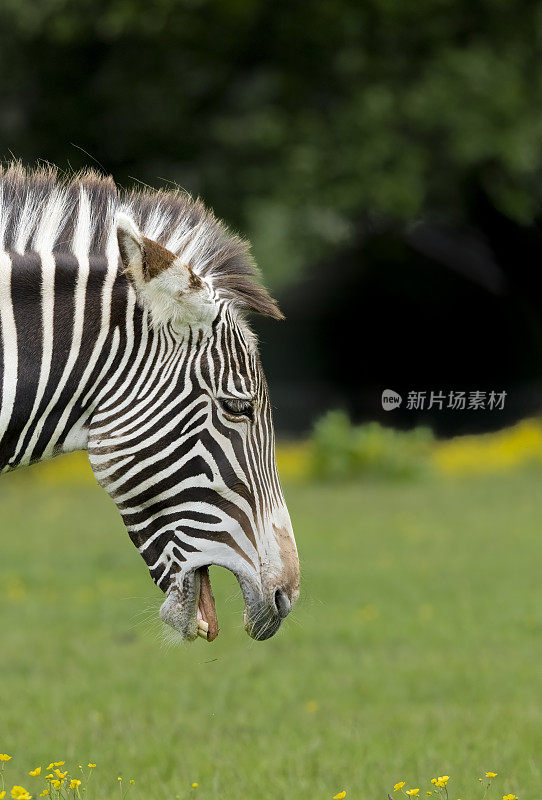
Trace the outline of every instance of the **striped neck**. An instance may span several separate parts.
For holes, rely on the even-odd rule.
[[[2,401],[0,409],[0,470],[6,471],[67,452],[86,448],[88,422],[98,401],[108,390],[111,379],[123,358],[127,361],[134,343],[134,328],[142,312],[135,307],[134,294],[118,271],[116,258],[101,256],[81,258],[68,253],[40,256],[33,252],[17,253],[0,253],[0,321],[2,333]]]

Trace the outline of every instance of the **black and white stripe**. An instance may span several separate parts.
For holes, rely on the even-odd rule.
[[[165,619],[189,639],[195,636],[192,591],[194,571],[215,563],[235,571],[247,602],[247,630],[259,639],[272,634],[297,596],[299,572],[295,545],[275,466],[273,429],[267,388],[254,337],[242,316],[243,307],[280,317],[277,307],[257,280],[245,243],[233,236],[202,206],[180,193],[144,192],[118,193],[112,181],[89,172],[61,182],[52,170],[27,172],[14,165],[0,175],[0,303],[2,391],[0,413],[0,470],[6,471],[76,449],[87,449],[96,478],[116,502],[132,540],[146,561],[153,579],[168,595]],[[170,262],[138,281],[137,271],[119,259],[120,219],[136,243],[159,243]],[[233,399],[250,413],[231,413]]]

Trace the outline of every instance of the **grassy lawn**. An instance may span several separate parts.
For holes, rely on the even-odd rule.
[[[278,637],[262,644],[250,641],[241,627],[242,602],[233,577],[216,569],[213,579],[222,634],[215,643],[172,647],[165,644],[156,612],[162,599],[125,532],[112,502],[93,484],[56,485],[39,480],[32,471],[3,477],[0,483],[2,517],[0,579],[0,750],[15,756],[8,766],[10,779],[38,793],[39,780],[26,774],[34,766],[65,758],[70,765],[98,763],[92,778],[100,800],[117,794],[117,775],[135,779],[129,798],[254,798],[266,800],[329,798],[344,787],[349,797],[384,800],[393,783],[403,778],[424,796],[431,776],[450,774],[450,798],[482,797],[477,778],[484,769],[500,773],[488,797],[500,799],[506,791],[534,800],[542,795],[542,589],[541,570],[542,472],[535,470],[461,480],[433,479],[418,485],[285,486],[302,558],[304,596]]]

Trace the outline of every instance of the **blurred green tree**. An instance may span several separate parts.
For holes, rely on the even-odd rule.
[[[503,0],[370,0],[362,3],[345,0],[99,0],[4,0],[0,7],[0,153],[30,160],[41,158],[76,167],[92,162],[80,146],[124,184],[133,176],[155,185],[164,178],[205,197],[221,216],[254,238],[256,256],[276,285],[292,279],[310,260],[344,244],[380,220],[413,220],[426,211],[467,219],[473,190],[482,191],[496,208],[518,222],[529,222],[539,209],[542,196],[542,119],[540,57],[542,6],[535,2],[514,3]]]

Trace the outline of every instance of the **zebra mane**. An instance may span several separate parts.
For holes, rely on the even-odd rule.
[[[75,241],[84,243],[89,255],[105,255],[117,212],[122,211],[130,215],[145,236],[158,242],[182,259],[198,275],[206,279],[217,293],[238,307],[280,319],[282,315],[276,303],[259,281],[259,271],[250,253],[250,246],[246,241],[229,231],[199,199],[194,200],[185,191],[145,188],[119,189],[111,176],[104,176],[91,169],[63,176],[56,167],[50,166],[26,169],[19,162],[0,167],[0,250],[23,252],[34,249],[62,252],[75,248]]]

